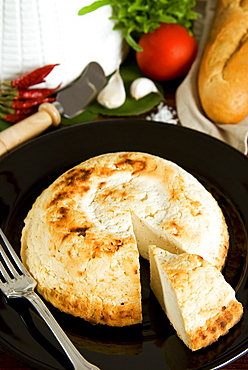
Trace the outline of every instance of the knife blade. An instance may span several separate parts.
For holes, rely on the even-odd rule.
[[[87,106],[93,101],[95,100],[98,94],[106,84],[106,77],[102,68],[97,62],[90,62],[85,68],[80,76],[68,86],[58,92],[56,96],[56,101],[52,103],[43,103],[38,107],[38,112],[32,115],[10,127],[0,132],[0,157],[25,142],[38,135],[52,125],[59,125],[61,120],[61,114],[67,118],[72,118],[84,111]]]
[[[86,67],[79,78],[74,81],[73,83],[61,90],[57,93],[56,102],[52,104],[54,104],[57,108],[61,114],[68,118],[73,118],[84,110],[96,97],[98,93],[104,86],[106,82],[106,78],[102,68],[97,62],[92,62],[86,66]]]

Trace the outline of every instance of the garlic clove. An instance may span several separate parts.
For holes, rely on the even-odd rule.
[[[123,80],[120,74],[119,69],[117,69],[115,73],[112,75],[107,84],[100,92],[97,97],[97,99],[98,103],[105,107],[109,109],[112,109],[117,108],[124,104],[126,97],[126,93]]]
[[[130,87],[130,93],[133,98],[137,100],[153,92],[158,94],[161,95],[154,82],[151,80],[145,77],[141,77],[136,79],[132,82],[132,83]]]

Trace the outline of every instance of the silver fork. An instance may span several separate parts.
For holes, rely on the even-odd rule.
[[[98,367],[88,362],[80,353],[73,344],[59,325],[47,307],[35,292],[34,289],[37,283],[28,272],[25,268],[1,229],[0,227],[0,276],[0,288],[7,298],[27,298],[37,310],[50,329],[65,352],[73,365],[75,370],[100,370]],[[14,265],[8,255],[9,254],[14,262]],[[2,248],[4,244],[5,248]]]

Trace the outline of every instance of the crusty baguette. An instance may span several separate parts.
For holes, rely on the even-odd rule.
[[[239,1],[237,0],[219,0],[215,16],[205,48],[200,65],[198,80],[198,84],[199,94],[202,106],[207,116],[213,121],[217,123],[228,124],[235,124],[239,122],[248,115],[248,0]]]

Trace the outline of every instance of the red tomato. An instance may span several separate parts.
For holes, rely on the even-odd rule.
[[[186,75],[190,68],[195,58],[197,50],[197,44],[195,38],[191,36],[186,28],[177,24],[172,24],[162,23],[161,26],[152,33],[143,34],[138,44],[144,49],[140,52],[136,52],[136,57],[137,63],[140,69],[146,76],[156,80],[163,81],[172,79]]]

